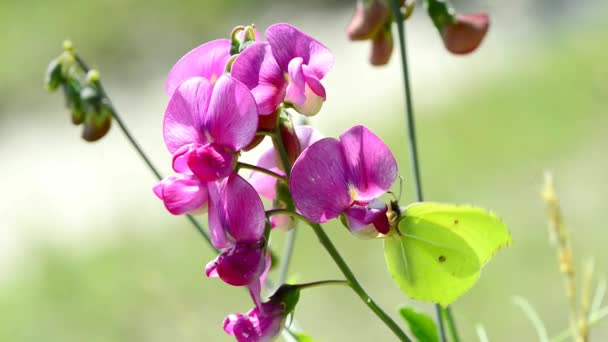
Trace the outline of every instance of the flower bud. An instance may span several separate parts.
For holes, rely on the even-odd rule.
[[[53,91],[57,90],[60,85],[65,82],[65,78],[63,76],[62,69],[62,65],[60,62],[60,58],[55,58],[57,59],[52,60],[47,68],[45,76],[45,86],[48,91]]]
[[[392,33],[389,25],[388,29],[382,31],[377,34],[374,38],[372,42],[372,48],[370,58],[370,63],[375,66],[381,66],[387,64],[389,61],[392,53],[393,47],[393,40]]]
[[[276,125],[276,121],[280,110],[278,110],[268,115],[262,115],[258,116],[258,127],[257,132],[272,132]],[[248,146],[243,149],[245,151],[249,151],[251,150],[261,143],[264,138],[264,135],[256,135],[252,141]]]
[[[455,54],[468,54],[478,48],[485,36],[489,28],[489,16],[483,12],[478,14],[460,15],[455,15],[455,21],[445,26],[442,32],[442,36],[444,44],[448,51]]]
[[[80,92],[82,87],[79,82],[75,79],[68,79],[63,83],[63,87],[64,94],[66,101],[66,106],[69,110],[71,114],[72,122],[76,125],[81,124],[84,120],[84,111],[82,103],[80,96]]]
[[[280,137],[284,146],[290,163],[293,165],[301,152],[300,142],[296,134],[294,126],[292,120],[286,112],[282,112],[280,115],[280,119],[279,126]]]
[[[111,118],[112,120],[111,112],[106,105],[102,104],[99,111],[90,111],[85,114],[84,127],[83,126],[82,137],[83,139],[89,142],[97,141],[107,134],[111,126]]]
[[[369,1],[358,0],[356,6],[355,11],[351,20],[347,28],[347,34],[350,40],[365,40],[374,37],[384,26],[387,19],[390,21],[390,11],[385,1],[379,0],[373,0]]]

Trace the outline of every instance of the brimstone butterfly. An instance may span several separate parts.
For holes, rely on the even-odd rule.
[[[478,279],[482,268],[499,249],[511,243],[511,237],[504,223],[495,215],[483,209],[475,207],[423,202],[409,205],[398,219],[396,227],[384,239],[385,260],[392,277],[405,294],[412,298],[441,304],[447,306],[472,287]]]

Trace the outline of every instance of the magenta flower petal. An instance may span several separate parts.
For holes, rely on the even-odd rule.
[[[259,194],[269,199],[275,199],[276,195],[276,180],[275,178],[259,172],[252,172],[249,181]],[[299,141],[301,150],[307,149],[310,145],[323,138],[323,135],[316,129],[311,126],[296,126],[295,129],[296,135]],[[285,173],[279,168],[276,151],[274,148],[268,148],[261,156],[256,165],[267,169],[282,175]],[[272,224],[273,218],[272,217],[271,222]]]
[[[167,147],[171,153],[176,152],[182,146],[192,143],[206,143],[207,140],[202,131],[202,117],[206,112],[211,98],[213,86],[207,79],[199,77],[194,77],[182,83],[173,93],[165,111],[163,133],[164,140]]]
[[[286,91],[286,95],[285,100],[295,105],[304,105],[306,98],[305,92],[306,86],[304,74],[302,69],[303,61],[301,57],[296,57],[289,62],[288,67],[289,84]]]
[[[363,126],[358,125],[353,127],[340,136],[340,144],[344,158],[348,181],[353,185],[357,195],[353,199],[359,201],[368,201],[380,196],[390,189],[397,176],[397,164],[395,159],[388,147],[374,134]]]
[[[322,101],[326,100],[326,93],[325,89],[321,83],[319,79],[314,72],[309,66],[305,65],[302,68],[305,79],[306,85],[310,88],[313,93],[322,99]]]
[[[336,217],[352,203],[347,175],[342,155],[342,149],[338,140],[327,138],[318,141],[302,152],[293,167],[290,179],[290,187],[295,205],[304,216],[317,223],[322,223]]]
[[[209,224],[210,234],[215,247],[221,249],[231,246],[233,242],[252,243],[256,243],[263,237],[264,233],[266,220],[264,208],[260,198],[255,190],[249,183],[236,173],[233,174],[221,181],[209,185],[209,192],[210,201],[209,206]]]
[[[163,200],[165,206],[170,213],[177,215],[196,211],[201,209],[207,204],[208,198],[208,193],[206,184],[191,176],[181,175],[183,176],[171,176],[164,179],[154,186],[153,190],[157,197]]]
[[[195,48],[182,57],[173,67],[169,73],[165,86],[165,91],[170,96],[176,88],[183,82],[192,77],[198,76],[203,77],[210,81],[212,84],[224,73],[227,62],[230,56],[230,41],[227,39],[218,39],[204,44]]]
[[[263,244],[238,243],[220,254],[215,261],[216,265],[215,271],[224,282],[234,286],[245,286],[257,281],[260,276],[264,271],[265,267],[265,250]]]
[[[276,62],[272,54],[270,46],[266,43],[259,42],[250,46],[237,56],[233,64],[231,70],[231,75],[244,84],[250,89],[256,101],[260,115],[267,115],[273,113],[285,97],[285,88],[287,84],[284,77],[281,69]]]
[[[233,164],[234,160],[234,155],[231,151],[227,151],[221,147],[214,144],[209,144],[198,148],[189,153],[187,157],[187,164],[190,170],[200,179],[207,182],[211,182],[228,176],[234,172]]]
[[[269,199],[275,199],[276,195],[276,180],[275,178],[259,172],[252,172],[249,178],[249,182],[259,194]],[[278,168],[277,153],[274,148],[270,148],[261,155],[257,163],[257,166],[267,169],[279,174],[284,175],[283,171]]]
[[[349,230],[360,237],[371,238],[378,236],[378,233],[387,234],[391,228],[386,214],[388,209],[386,204],[376,199],[375,199],[364,206],[360,205],[354,205],[345,210],[344,214],[348,225]]]
[[[282,305],[270,302],[262,304],[260,308],[256,307],[248,312],[246,316],[241,314],[230,314],[224,321],[224,330],[229,334],[235,337],[238,342],[267,342],[272,340],[279,334],[285,319],[285,314]]]
[[[303,63],[309,66],[316,74],[318,79],[322,79],[332,67],[333,63],[333,57],[330,50],[318,41],[304,33],[295,27],[288,24],[274,24],[267,29],[265,33],[268,42],[272,48],[272,52],[278,64],[282,70],[287,71],[289,63],[293,58],[300,57],[303,59]]]
[[[249,89],[242,83],[229,76],[225,75],[219,78],[213,89],[207,113],[202,119],[203,125],[210,136],[216,144],[231,148],[233,151],[237,151],[248,145],[253,139],[257,130],[258,120],[257,105]]]

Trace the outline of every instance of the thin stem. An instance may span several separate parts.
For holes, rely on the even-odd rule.
[[[598,323],[605,318],[608,317],[608,307],[604,307],[604,308],[597,311],[591,313],[588,324],[591,326]],[[573,335],[572,329],[569,328],[559,333],[554,337],[549,340],[552,342],[561,342],[566,340]]]
[[[458,333],[454,324],[454,320],[453,320],[451,311],[443,308],[442,307],[443,315],[447,325],[447,328],[450,334],[451,342],[460,342]]]
[[[296,227],[292,227],[287,233],[286,243],[284,249],[280,264],[278,277],[277,281],[279,286],[286,282],[290,263],[292,258],[295,245],[295,242],[297,234],[296,231],[297,231]]]
[[[133,146],[140,157],[145,163],[154,175],[158,181],[162,180],[162,175],[154,165],[150,159],[135,139],[117,111],[114,107],[110,99],[102,85],[99,81],[99,88],[103,95],[108,101],[110,110],[114,119],[118,123],[119,127],[130,143]],[[212,249],[217,252],[218,251],[213,245],[208,234],[205,231],[202,225],[190,214],[186,214],[186,217],[198,232],[207,242]],[[74,54],[75,59],[85,73],[88,73],[90,69],[78,54]]]
[[[297,213],[283,209],[274,209],[266,212],[267,217],[281,214],[290,216],[298,219],[306,223],[312,228],[322,245],[330,255],[338,267],[345,277],[352,289],[360,298],[385,324],[401,341],[412,341],[394,321],[391,317],[386,314],[369,295],[361,285],[353,273],[333,244],[320,225],[309,220]]]
[[[279,268],[278,281],[278,287],[285,282],[289,271],[290,264],[293,254],[297,232],[297,227],[294,227],[288,231],[286,243],[282,257],[281,263]],[[275,127],[274,132],[271,136],[273,143],[278,154],[286,174],[286,179],[289,179],[291,171],[291,164],[280,132],[281,116],[280,113],[277,117],[277,121]]]
[[[321,280],[323,281],[309,282],[310,283],[296,284],[297,288],[302,289],[310,288],[327,285],[343,285],[350,286],[349,282],[344,280]]]
[[[400,8],[399,0],[390,0],[391,8],[397,25],[397,29],[399,37],[399,43],[404,85],[405,91],[404,91],[406,106],[406,116],[408,136],[409,140],[410,156],[415,187],[416,197],[418,202],[423,202],[423,194],[420,173],[420,165],[418,157],[416,134],[413,108],[409,77],[406,48],[406,41],[404,24],[404,20]],[[446,334],[441,313],[442,309],[439,304],[435,304],[436,319],[438,324],[439,337],[442,342],[446,342]],[[456,332],[456,326],[449,307],[445,308],[447,314],[446,317],[449,325],[453,327],[454,332]]]
[[[237,166],[238,168],[247,169],[265,174],[283,182],[287,182],[285,176],[283,176],[277,173],[262,167],[261,167],[247,163],[241,162],[237,162]]]

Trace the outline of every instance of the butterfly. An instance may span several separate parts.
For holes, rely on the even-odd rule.
[[[506,226],[498,216],[482,208],[427,202],[414,203],[401,210],[396,202],[390,204],[390,213],[393,219],[393,228],[384,240],[384,249],[386,264],[393,279],[405,294],[414,299],[448,305],[470,289],[478,280],[481,270],[498,250],[511,244],[511,237]]]

